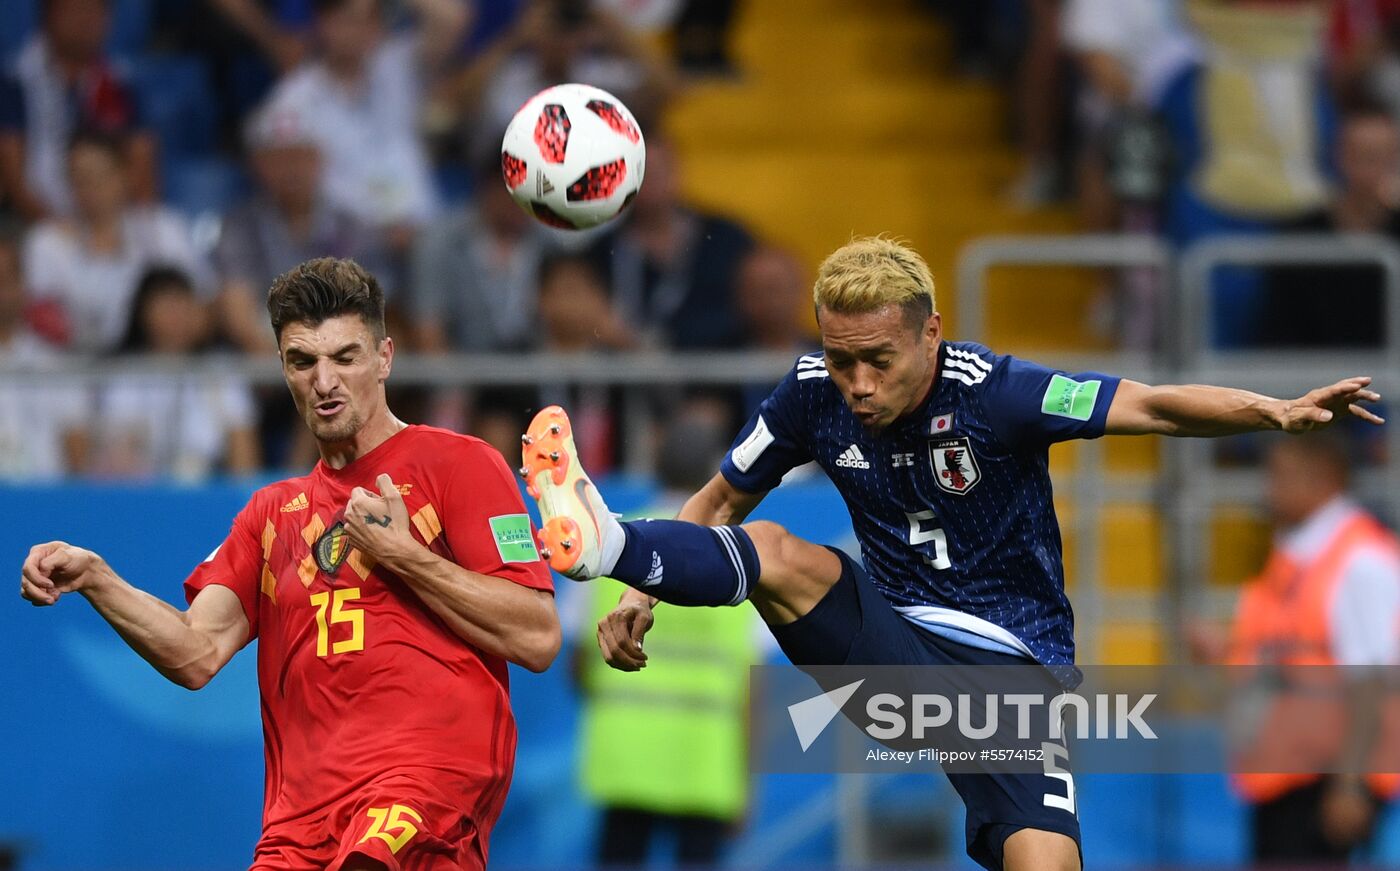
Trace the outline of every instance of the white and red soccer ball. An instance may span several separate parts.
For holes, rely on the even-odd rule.
[[[597,226],[615,217],[630,203],[642,184],[645,167],[645,142],[636,120],[620,100],[603,90],[583,84],[561,84],[541,91],[524,104],[507,127],[502,144],[502,173],[510,194],[529,214],[548,226],[567,229],[582,229]]]

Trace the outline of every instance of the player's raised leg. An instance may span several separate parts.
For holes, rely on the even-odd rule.
[[[661,520],[618,522],[578,460],[569,420],[563,409],[553,405],[537,413],[522,441],[526,489],[539,505],[543,522],[539,535],[541,553],[555,570],[578,581],[607,575],[671,604],[698,606],[738,605],[750,598],[769,624],[789,623],[809,611],[841,576],[841,560],[826,548],[804,541],[771,522],[711,527],[681,521]]]

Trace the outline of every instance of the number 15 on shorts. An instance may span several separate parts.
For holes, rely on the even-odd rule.
[[[419,831],[417,824],[421,824],[423,820],[419,813],[405,805],[393,804],[389,807],[368,808],[366,812],[371,821],[370,827],[358,843],[362,844],[374,839],[382,840],[387,844],[393,854],[397,854]]]

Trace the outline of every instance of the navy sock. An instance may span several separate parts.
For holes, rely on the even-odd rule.
[[[738,605],[746,599],[760,575],[757,551],[747,533],[739,526],[709,527],[681,521],[651,520],[620,523],[626,535],[626,543],[610,576],[668,603],[692,606]]]

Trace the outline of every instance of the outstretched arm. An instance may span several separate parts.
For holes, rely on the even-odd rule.
[[[1266,430],[1281,430],[1296,434],[1327,426],[1345,413],[1377,425],[1384,420],[1363,407],[1361,403],[1379,401],[1380,395],[1368,388],[1372,380],[1368,375],[1346,379],[1311,391],[1299,398],[1290,400],[1278,399],[1238,389],[1200,385],[1174,385],[1150,386],[1124,379],[1119,385],[1108,412],[1105,430],[1107,434],[1133,435],[1154,434],[1184,437],[1212,437]]]
[[[21,595],[36,606],[53,606],[64,593],[80,592],[129,646],[171,681],[192,690],[202,688],[248,640],[249,624],[236,594],[228,588],[214,584],[201,591],[186,612],[127,583],[96,553],[61,542],[51,542],[33,547],[22,568]]]

